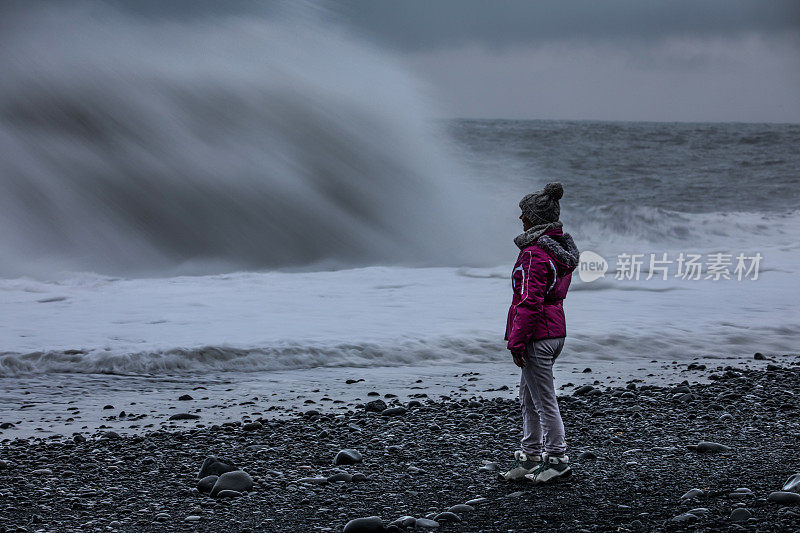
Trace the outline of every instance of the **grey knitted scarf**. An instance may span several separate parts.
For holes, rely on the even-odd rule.
[[[521,250],[534,243],[546,232],[553,229],[561,228],[563,224],[559,221],[550,223],[533,226],[526,231],[518,235],[514,238],[514,242]]]

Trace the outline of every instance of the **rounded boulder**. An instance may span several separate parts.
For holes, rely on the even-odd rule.
[[[380,517],[376,516],[372,516],[370,517],[365,517],[353,519],[346,524],[343,530],[343,533],[384,533],[384,528],[383,523]]]
[[[334,459],[334,465],[350,465],[354,464],[359,463],[363,460],[363,456],[357,450],[351,449],[343,449],[337,453]]]
[[[217,480],[211,490],[211,496],[216,497],[221,491],[226,490],[241,492],[251,491],[253,488],[253,480],[249,474],[241,470],[236,470],[238,471],[227,472],[221,475]]]

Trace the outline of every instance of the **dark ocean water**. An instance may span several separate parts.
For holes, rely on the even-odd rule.
[[[565,191],[561,204],[563,223],[586,248],[610,254],[622,251],[658,252],[668,249],[712,249],[729,252],[784,246],[792,242],[800,224],[797,207],[800,200],[800,124],[675,123],[487,120],[451,120],[442,124],[456,144],[457,156],[486,193],[498,217],[516,223],[519,198],[551,181],[562,181]]]
[[[678,123],[481,120],[456,120],[447,123],[447,128],[464,150],[470,164],[483,179],[517,187],[550,179],[562,181],[569,204],[579,208],[606,206],[645,206],[689,213],[718,212],[746,212],[773,213],[797,208],[800,198],[800,124]]]

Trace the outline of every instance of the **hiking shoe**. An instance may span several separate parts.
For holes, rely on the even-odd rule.
[[[525,475],[525,478],[535,484],[543,484],[556,481],[560,479],[566,478],[571,476],[571,469],[569,465],[569,457],[565,455],[563,456],[548,456],[539,468],[532,472]]]
[[[527,455],[521,451],[514,452],[515,461],[510,470],[503,473],[498,473],[498,479],[502,481],[507,481],[522,480],[525,475],[535,471],[543,464],[543,455]]]

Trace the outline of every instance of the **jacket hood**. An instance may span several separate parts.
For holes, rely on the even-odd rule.
[[[554,222],[533,226],[528,229],[514,238],[514,242],[520,250],[532,245],[542,236],[546,234],[561,234],[562,223],[558,221]]]
[[[555,260],[563,266],[566,270],[570,272],[578,266],[580,253],[570,234],[558,232],[549,232],[538,239],[535,244],[549,254]]]

